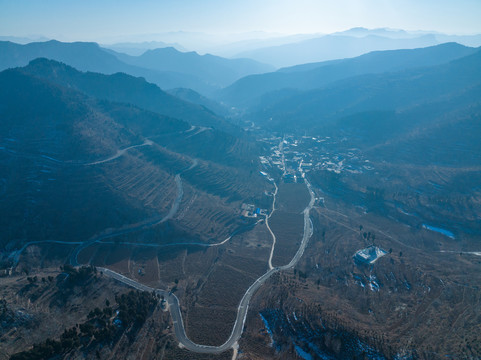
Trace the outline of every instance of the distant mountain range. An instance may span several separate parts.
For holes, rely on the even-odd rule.
[[[135,76],[143,77],[164,89],[177,88],[181,87],[188,88],[207,94],[229,84],[243,76],[273,70],[270,66],[258,63],[252,60],[231,60],[209,55],[201,56],[195,53],[183,53],[171,48],[154,50],[138,57],[130,56],[102,48],[98,44],[81,42],[67,43],[51,40],[52,41],[32,43],[22,45],[6,41],[0,43],[0,70],[26,65],[35,58],[42,57],[63,62],[82,71],[89,71],[110,74],[121,72]]]
[[[443,64],[431,66],[410,68],[398,71],[378,74],[364,74],[332,82],[313,90],[303,91],[298,91],[294,94],[286,97],[274,97],[275,93],[271,95],[273,102],[263,101],[257,119],[261,113],[265,121],[271,118],[278,122],[284,119],[298,118],[296,125],[303,124],[310,126],[316,123],[321,124],[331,118],[337,118],[357,112],[375,109],[379,110],[402,109],[418,105],[445,97],[451,97],[460,92],[465,92],[477,84],[481,82],[481,50],[477,49],[473,54]]]
[[[119,53],[122,53],[133,56],[139,56],[148,50],[158,49],[159,48],[172,47],[182,52],[186,52],[189,51],[181,45],[176,43],[167,43],[160,41],[146,41],[137,43],[133,42],[113,43],[115,44],[100,45],[104,48],[112,50]]]
[[[105,100],[132,104],[157,113],[187,121],[194,125],[213,127],[234,133],[238,131],[233,125],[203,106],[198,105],[185,101],[165,92],[155,85],[142,78],[138,78],[122,73],[116,73],[111,75],[89,72],[81,72],[70,66],[51,60],[40,58],[31,62],[23,71],[48,80],[69,88],[74,88],[88,95]]]
[[[185,32],[181,31],[155,34],[138,35],[110,45],[104,45],[108,48],[133,55],[138,55],[142,53],[141,49],[155,49],[161,47],[171,46],[181,51],[196,51],[202,53],[208,53],[230,58],[242,57],[249,52],[285,45],[291,45],[312,39],[317,39],[327,36],[337,36],[359,38],[370,36],[381,37],[387,39],[413,39],[428,35],[436,41],[428,45],[434,45],[449,42],[457,42],[464,45],[474,47],[481,46],[481,34],[475,35],[448,35],[433,31],[408,31],[400,29],[384,28],[369,29],[361,27],[357,27],[348,30],[327,34],[321,34],[317,33],[288,35],[275,33],[257,32],[215,35],[195,32]],[[327,60],[324,57],[313,60],[305,60],[298,63],[302,63]],[[384,50],[380,48],[365,51],[378,50]],[[279,66],[287,66],[293,64],[283,64]]]
[[[284,67],[313,62],[354,57],[373,51],[380,50],[409,49],[431,46],[439,43],[433,35],[424,35],[416,38],[400,39],[395,39],[374,35],[368,35],[364,37],[359,37],[340,35],[328,35],[299,42],[249,51],[238,54],[238,56],[247,57],[262,62],[272,64],[277,67]]]
[[[373,149],[379,154],[389,151],[396,160],[404,157],[413,163],[446,162],[450,164],[477,165],[481,156],[481,150],[478,139],[481,132],[481,49],[464,49],[469,55],[441,64],[429,66],[409,68],[402,70],[377,74],[364,74],[332,82],[314,90],[289,90],[273,92],[262,97],[258,105],[252,107],[245,116],[246,120],[255,122],[276,131],[285,132],[308,132],[312,134],[346,136],[351,139],[350,145]],[[411,142],[410,147],[404,147],[405,142]]]
[[[407,69],[441,64],[477,52],[475,48],[466,47],[455,43],[448,43],[440,45],[418,49],[406,50],[376,51],[353,58],[305,64],[281,69],[275,72],[258,75],[253,75],[242,78],[220,92],[218,96],[221,100],[235,106],[244,107],[260,101],[262,96],[270,92],[287,89],[300,90],[309,90],[319,88],[338,80],[364,74],[377,74]]]
[[[157,71],[166,71],[191,75],[201,80],[215,88],[225,87],[240,78],[252,74],[269,72],[275,70],[272,66],[259,63],[253,60],[247,59],[228,59],[208,54],[204,55],[200,55],[195,52],[180,52],[172,47],[166,47],[153,50],[148,50],[140,56],[131,56],[120,53],[116,54],[117,58],[125,63],[139,67]]]
[[[318,36],[298,41],[294,41],[280,45],[268,45],[237,53],[235,57],[247,57],[262,62],[268,63],[278,67],[284,67],[313,62],[354,57],[373,51],[401,49],[411,49],[436,45],[447,42],[456,42],[468,46],[481,46],[481,35],[462,36],[448,35],[432,32],[409,32],[402,30],[387,29],[383,28],[379,29],[354,28],[347,31]]]

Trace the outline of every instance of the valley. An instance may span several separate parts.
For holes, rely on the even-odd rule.
[[[92,264],[105,276],[142,291],[155,292],[163,300],[172,317],[173,334],[182,347],[197,353],[218,354],[230,349],[243,348],[243,329],[255,320],[246,312],[253,307],[269,308],[270,288],[281,289],[288,283],[286,302],[295,294],[299,305],[288,305],[297,313],[295,322],[309,321],[310,312],[315,303],[310,297],[324,287],[334,292],[341,280],[353,295],[361,291],[369,305],[347,298],[353,308],[345,310],[349,313],[360,312],[357,326],[344,322],[342,315],[333,317],[326,302],[322,302],[322,314],[341,327],[353,329],[372,351],[381,348],[385,354],[394,345],[388,341],[373,343],[363,336],[362,326],[368,320],[361,320],[365,306],[373,307],[382,292],[401,286],[405,305],[410,303],[410,292],[417,287],[416,296],[424,298],[419,309],[428,310],[432,290],[438,300],[443,292],[439,287],[462,286],[466,281],[458,277],[466,268],[481,263],[474,254],[463,264],[455,259],[463,252],[476,249],[471,237],[458,232],[454,238],[421,224],[427,221],[421,217],[418,224],[406,221],[406,212],[394,211],[408,206],[397,202],[389,213],[398,216],[385,218],[385,208],[390,209],[389,201],[372,198],[363,193],[356,196],[366,203],[356,203],[353,198],[345,202],[339,200],[340,192],[354,193],[339,177],[380,172],[387,167],[371,162],[358,148],[337,152],[342,147],[334,138],[285,135],[262,139],[272,151],[260,156],[265,185],[270,197],[267,214],[239,233],[235,231],[221,241],[210,243],[197,242],[167,243],[128,241],[133,235],[137,239],[166,221],[175,220],[185,203],[182,181],[183,175],[197,166],[196,162],[176,175],[177,195],[168,214],[162,218],[125,229],[115,230],[82,243],[56,243],[47,241],[26,244],[15,256],[17,262],[31,262],[26,251],[30,245],[42,253],[43,247],[71,245],[65,261],[75,265]],[[388,251],[389,262],[382,258],[368,268],[353,261],[354,252],[372,243]],[[422,257],[436,257],[435,263],[452,265],[452,273],[439,273],[440,268],[435,266],[429,270],[413,264],[427,262]],[[312,352],[313,348],[305,347],[304,340],[295,340],[297,352]],[[410,310],[403,316],[420,315],[419,311]],[[328,356],[330,352],[317,347],[317,353]],[[376,316],[391,317],[379,308]],[[317,184],[310,191],[309,177]],[[399,262],[404,270],[394,270]],[[297,331],[291,335],[295,339],[300,335]],[[274,321],[271,326],[284,326]],[[307,187],[311,199],[304,193]],[[332,278],[334,268],[338,277]],[[279,340],[278,349],[285,340]],[[100,165],[106,160],[93,162]],[[319,178],[318,171],[326,174]],[[247,330],[247,338],[253,335]],[[332,176],[338,177],[334,184]],[[305,309],[304,302],[311,305]],[[311,235],[314,242],[309,245]],[[254,305],[249,304],[254,297]],[[276,340],[277,333],[271,335]]]
[[[226,359],[418,359],[463,358],[476,359],[481,353],[481,276],[481,237],[480,96],[480,50],[450,43],[421,49],[369,53],[356,58],[301,65],[261,75],[263,66],[253,61],[233,61],[174,50],[152,51],[137,57],[110,53],[91,44],[46,43],[20,47],[8,45],[22,62],[35,54],[64,54],[79,46],[120,72],[88,73],[54,59],[39,58],[0,72],[0,285],[0,360],[53,358]],[[203,95],[180,89],[165,90],[128,71],[177,72],[199,77],[199,69],[208,69],[212,60],[220,72],[203,71]],[[222,115],[208,108],[211,103]]]

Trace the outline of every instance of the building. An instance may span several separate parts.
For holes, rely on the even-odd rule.
[[[376,261],[381,257],[387,254],[388,253],[384,250],[380,248],[373,245],[370,246],[364,249],[359,250],[353,255],[354,260],[361,263],[372,264]]]

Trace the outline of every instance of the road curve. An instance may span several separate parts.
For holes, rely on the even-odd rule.
[[[218,354],[234,347],[241,336],[243,331],[250,300],[257,290],[275,273],[293,268],[302,256],[304,252],[309,240],[313,233],[313,227],[310,217],[310,213],[315,201],[315,197],[312,188],[310,184],[303,173],[304,180],[311,198],[309,203],[303,212],[304,216],[304,231],[301,243],[296,253],[292,259],[287,265],[271,268],[256,280],[247,290],[239,303],[236,320],[231,333],[229,337],[225,343],[219,346],[213,346],[197,344],[190,340],[186,335],[178,298],[171,292],[165,290],[152,288],[109,269],[100,267],[98,269],[108,276],[138,290],[153,292],[164,297],[168,304],[173,323],[175,335],[180,343],[187,349],[193,352],[202,353]],[[79,265],[77,261],[77,256],[80,251],[95,242],[99,242],[103,239],[131,231],[133,229],[127,229],[113,234],[106,234],[86,242],[81,243],[75,250],[71,258],[72,265]],[[20,250],[10,255],[18,262],[18,258],[25,248],[36,243],[45,243],[74,244],[76,243],[57,241],[40,241],[25,244]],[[223,244],[231,238],[232,235],[222,242],[217,244],[210,244],[210,246],[217,246]],[[269,265],[271,266],[272,251],[269,261]],[[273,206],[275,201],[275,194],[274,196]],[[275,236],[272,233],[274,241]]]
[[[80,244],[74,251],[70,259],[71,264],[75,266],[78,265],[78,255],[81,251],[95,243],[109,243],[107,242],[102,242],[102,240],[115,237],[129,233],[142,230],[165,222],[174,217],[177,212],[183,197],[183,190],[182,181],[180,175],[183,173],[192,169],[199,164],[197,159],[193,159],[190,167],[177,174],[174,179],[177,187],[177,195],[167,215],[163,217],[154,217],[134,226],[130,225],[102,235],[96,236]],[[141,145],[137,145],[124,149],[124,152],[130,148],[135,147],[149,145],[149,146],[153,144],[151,140],[147,140]],[[99,164],[108,160],[103,160],[103,161],[90,164],[88,165]],[[113,158],[108,159],[112,160]]]
[[[12,259],[12,264],[11,269],[15,268],[18,264],[21,255],[26,248],[32,245],[41,244],[53,243],[53,244],[74,245],[80,245],[83,243],[81,242],[72,242],[53,240],[42,240],[38,241],[32,241],[25,244],[24,244],[22,248],[9,254],[8,258]]]
[[[276,237],[269,225],[268,220],[272,215],[276,209],[275,210],[275,206],[276,196],[278,191],[278,187],[274,181],[275,191],[273,194],[272,210],[270,214],[266,216],[265,223],[266,221],[266,226],[272,237],[273,241],[269,258],[268,262],[269,268],[269,269],[273,269],[274,268],[272,265],[272,260],[275,248],[276,241]]]
[[[111,161],[118,158],[124,154],[128,150],[133,148],[145,146],[149,146],[154,145],[152,141],[148,139],[146,139],[142,144],[130,146],[126,148],[117,151],[117,153],[110,157],[105,159],[85,164],[87,166],[96,165]]]
[[[229,337],[225,343],[219,346],[213,346],[197,344],[190,340],[186,335],[178,298],[172,293],[165,290],[151,288],[126,277],[111,270],[101,268],[105,274],[113,278],[139,290],[154,292],[163,296],[168,303],[173,323],[175,335],[180,344],[185,348],[193,352],[202,353],[218,354],[234,347],[242,334],[250,300],[257,290],[275,273],[293,268],[302,256],[304,252],[309,240],[313,233],[313,226],[309,215],[315,201],[315,197],[310,184],[305,178],[305,182],[310,194],[311,199],[307,207],[303,210],[304,218],[304,231],[301,243],[296,253],[290,262],[286,265],[270,269],[256,280],[246,291],[239,304],[236,320],[231,333]]]

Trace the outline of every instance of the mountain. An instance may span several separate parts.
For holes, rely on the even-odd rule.
[[[409,49],[430,46],[440,44],[434,35],[424,35],[413,38],[399,39],[376,35],[370,34],[364,37],[340,35],[328,35],[293,43],[277,46],[258,49],[241,53],[236,56],[247,57],[262,62],[272,64],[277,67],[283,67],[314,62],[353,57],[377,50]]]
[[[475,53],[477,49],[469,47],[454,42],[421,48],[378,51],[368,53],[355,58],[336,60],[324,62],[299,65],[280,69],[279,72],[286,73],[302,72],[317,69],[321,67],[333,65],[344,65],[344,67],[335,71],[348,71],[347,77],[368,73],[374,73],[391,72],[410,68],[430,66],[442,64]]]
[[[213,127],[237,133],[239,130],[219,116],[204,107],[180,99],[165,92],[155,85],[142,78],[138,78],[122,73],[118,73],[111,75],[89,72],[80,72],[72,67],[58,62],[45,59],[36,59],[22,70],[38,77],[42,77],[66,87],[73,87],[91,96],[101,99],[132,104],[151,111],[164,115],[184,120],[194,125]]]
[[[207,52],[223,57],[234,58],[238,57],[238,54],[262,48],[282,45],[300,41],[317,37],[320,35],[318,34],[306,34],[286,35],[262,33],[257,32],[251,35],[254,37],[235,41],[232,41],[211,47],[207,48]]]
[[[163,88],[188,87],[203,90],[201,91],[211,90],[211,88],[198,79],[190,75],[172,72],[161,72],[145,69],[127,64],[121,61],[108,50],[103,49],[96,43],[79,42],[67,43],[52,40],[45,42],[38,42],[22,45],[10,42],[0,42],[0,70],[15,67],[25,66],[32,60],[42,57],[63,62],[83,71],[89,71],[110,74],[121,72],[135,76],[143,77]]]
[[[330,35],[335,35],[359,37],[363,37],[367,36],[372,35],[380,36],[393,39],[399,39],[414,38],[420,35],[433,34],[432,32],[409,32],[401,29],[381,28],[370,29],[362,27],[356,27],[343,31],[337,32]]]
[[[25,66],[32,60],[36,58],[43,57],[63,62],[83,71],[92,71],[111,74],[118,72],[123,72],[142,71],[119,61],[115,56],[106,52],[96,43],[83,42],[65,43],[54,40],[43,42],[36,42],[23,45],[10,42],[0,42],[0,71],[9,68]]]
[[[2,199],[0,204],[1,224],[3,231],[1,248],[18,246],[27,241],[54,239],[72,241],[88,238],[108,227],[120,227],[126,218],[133,223],[167,209],[159,202],[151,208],[140,199],[133,197],[127,192],[122,194],[105,179],[113,174],[107,175],[104,169],[75,164],[81,162],[86,163],[108,157],[119,148],[143,142],[140,137],[116,123],[85,96],[75,91],[60,87],[14,70],[6,70],[0,74],[1,123],[0,128],[2,143],[0,155],[2,166]],[[152,169],[146,161],[137,162],[138,168],[151,169],[153,178],[163,182],[168,181],[170,175],[164,170]],[[165,187],[165,193],[158,200],[168,201],[175,192],[175,187]]]
[[[251,155],[259,150],[259,146],[239,128],[202,106],[185,101],[166,93],[153,84],[148,83],[143,79],[134,77],[124,74],[105,75],[96,73],[83,73],[67,65],[46,59],[36,59],[26,67],[19,69],[25,73],[43,79],[60,86],[74,89],[98,100],[117,103],[132,105],[165,117],[173,118],[172,122],[181,119],[183,123],[188,123],[192,130],[187,134],[165,136],[163,130],[159,133],[159,126],[154,123],[145,121],[141,123],[131,121],[139,116],[130,108],[123,107],[119,116],[125,121],[129,121],[128,128],[135,129],[138,134],[147,137],[156,137],[158,143],[175,151],[187,154],[192,157],[208,160],[229,166],[236,166],[242,164],[249,168],[258,161]],[[142,118],[151,118],[144,114]],[[123,115],[126,111],[131,115]]]
[[[477,47],[481,46],[481,34],[467,35],[449,35],[432,31],[407,31],[400,29],[381,28],[375,29],[370,29],[359,27],[358,28],[354,28],[344,31],[332,34],[333,35],[345,35],[359,37],[363,37],[369,35],[375,35],[395,39],[412,39],[421,36],[430,35],[434,36],[439,43],[454,42],[467,46],[473,47]]]
[[[445,134],[436,137],[437,141],[444,138],[452,145],[464,141],[467,148],[475,149],[479,130],[476,126],[479,117],[481,80],[481,52],[479,48],[475,53],[450,62],[446,64],[382,74],[373,74],[357,76],[332,83],[321,89],[306,91],[272,101],[248,116],[249,119],[255,119],[269,127],[286,131],[303,131],[308,130],[322,134],[333,133],[340,134],[347,132],[355,138],[364,138],[364,147],[368,141],[371,147],[389,141],[399,142],[401,138],[412,139],[411,133],[423,134],[428,129]],[[477,155],[461,157],[471,163],[478,160]],[[439,157],[452,160],[460,157],[459,147],[455,155]],[[455,131],[457,122],[464,125]],[[455,133],[458,140],[453,141]],[[273,92],[271,98],[276,99]],[[294,117],[297,122],[291,122]],[[433,144],[428,141],[423,144]]]
[[[173,47],[183,52],[188,51],[179,44],[173,44],[167,43],[160,41],[145,41],[143,42],[128,42],[109,44],[103,44],[102,47],[108,49],[112,50],[118,53],[121,53],[133,56],[138,56],[142,55],[145,51],[160,48],[169,47]]]
[[[0,211],[3,234],[1,241],[2,248],[14,249],[29,241],[51,240],[66,241],[84,241],[109,229],[150,228],[168,214],[179,192],[174,175],[182,173],[184,191],[194,191],[199,201],[188,205],[192,212],[185,213],[180,220],[172,219],[166,230],[160,223],[156,230],[161,236],[155,241],[167,241],[175,233],[188,233],[190,237],[207,241],[205,234],[215,231],[222,237],[239,225],[237,210],[239,200],[262,194],[264,179],[257,172],[257,147],[249,141],[211,128],[195,127],[184,121],[175,119],[125,103],[112,102],[89,95],[64,81],[59,81],[62,72],[82,75],[66,65],[40,58],[26,68],[9,69],[0,73],[0,163],[2,170]],[[50,78],[33,72],[48,66],[60,76]],[[101,75],[117,87],[116,76]],[[85,89],[89,80],[96,79],[87,77],[83,79]],[[193,228],[199,217],[204,219]],[[222,217],[216,215],[222,207]]]
[[[204,94],[209,94],[223,86],[227,85],[241,77],[250,74],[271,71],[272,67],[247,59],[230,60],[210,55],[201,56],[195,53],[183,53],[172,48],[149,50],[141,56],[131,56],[119,53],[109,49],[105,49],[94,43],[81,42],[67,43],[52,40],[45,42],[38,42],[22,45],[6,41],[0,42],[0,70],[15,67],[25,66],[32,60],[42,57],[62,62],[74,67],[82,71],[91,71],[110,75],[119,72],[139,77],[144,77],[147,81],[152,82],[162,88],[166,89],[183,87],[193,89]]]
[[[211,99],[204,96],[191,89],[185,88],[176,88],[167,90],[168,93],[176,97],[191,103],[203,106],[208,109],[214,111],[214,113],[218,114],[222,116],[227,116],[229,113],[228,108],[224,105]]]
[[[412,68],[429,66],[442,64],[473,53],[478,50],[453,43],[448,43],[430,47],[408,50],[375,51],[355,58],[337,60],[299,65],[281,69],[276,72],[259,75],[252,75],[241,79],[221,91],[219,97],[222,101],[240,107],[254,103],[263,95],[269,92],[288,88],[299,90],[309,90],[322,87],[334,81],[364,74],[377,74],[387,72],[392,72]]]
[[[16,43],[21,44],[27,44],[32,42],[49,41],[50,39],[43,36],[26,37],[12,36],[0,36],[0,41],[7,41]]]
[[[200,79],[205,82],[214,87],[223,87],[228,85],[240,78],[248,75],[268,72],[274,70],[273,66],[259,63],[250,59],[228,59],[208,54],[200,55],[195,52],[181,52],[172,47],[165,47],[152,50],[148,50],[140,56],[131,56],[123,54],[117,54],[117,57],[124,62],[135,66],[158,71],[165,71],[188,74]]]

